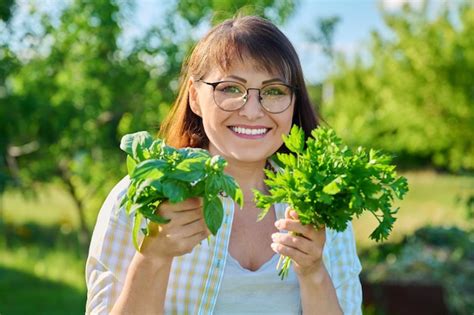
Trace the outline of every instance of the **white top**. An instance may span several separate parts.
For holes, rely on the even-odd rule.
[[[281,280],[276,268],[280,255],[275,253],[272,258],[266,262],[257,271],[251,271],[242,267],[237,260],[228,254],[223,277],[220,289],[217,298],[214,314],[218,315],[221,314],[231,315],[238,314],[301,314],[299,287],[298,281],[292,267],[287,278]]]

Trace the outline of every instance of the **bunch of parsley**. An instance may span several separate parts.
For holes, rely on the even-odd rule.
[[[195,148],[185,148],[179,149],[166,145],[164,141],[160,139],[154,140],[148,132],[143,131],[123,136],[121,141],[120,148],[127,153],[127,170],[131,181],[127,192],[122,201],[121,206],[125,206],[128,215],[134,214],[133,242],[137,250],[139,250],[137,238],[143,218],[144,219],[161,224],[169,223],[169,219],[163,217],[155,212],[159,204],[167,200],[172,203],[177,203],[192,197],[202,197],[205,222],[211,233],[215,235],[222,224],[223,216],[223,207],[219,195],[224,193],[231,197],[242,207],[243,203],[243,194],[235,180],[223,172],[227,163],[221,156],[211,156],[207,150]],[[145,235],[149,234],[148,224],[147,228],[142,230]]]
[[[277,153],[276,162],[282,167],[277,174],[265,169],[267,178],[265,182],[269,189],[269,195],[265,195],[258,191],[254,191],[257,206],[262,209],[258,219],[263,218],[274,203],[286,203],[297,212],[302,224],[312,224],[317,230],[326,227],[339,231],[344,231],[349,223],[354,217],[358,217],[365,211],[370,211],[375,217],[379,223],[369,238],[379,241],[387,239],[392,229],[398,209],[392,209],[392,201],[396,198],[402,199],[408,190],[407,178],[396,176],[395,166],[390,164],[391,159],[378,151],[372,149],[368,151],[360,147],[353,151],[340,140],[332,129],[320,127],[314,129],[306,141],[303,130],[294,125],[289,135],[283,137],[285,145],[292,153],[287,154]],[[283,278],[287,275],[291,261],[287,256],[279,275]]]

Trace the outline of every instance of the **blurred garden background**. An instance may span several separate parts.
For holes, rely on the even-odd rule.
[[[106,195],[118,180],[126,174],[125,156],[119,149],[119,141],[124,134],[141,130],[156,133],[175,96],[181,63],[194,42],[213,24],[239,12],[265,16],[284,28],[289,21],[298,22],[304,0],[171,0],[167,1],[135,0],[0,0],[0,314],[84,314],[85,297],[84,266],[88,244],[98,211]],[[378,148],[392,155],[400,173],[408,178],[410,190],[405,200],[397,203],[400,208],[392,235],[387,242],[378,245],[368,239],[376,224],[375,218],[365,216],[353,221],[363,268],[365,314],[474,314],[474,2],[470,0],[448,1],[336,1],[348,8],[369,4],[378,8],[377,15],[383,28],[368,29],[357,47],[347,51],[335,45],[334,36],[343,21],[342,16],[328,15],[309,21],[301,19],[301,34],[308,43],[303,65],[314,104],[319,107],[326,122],[350,145]],[[162,14],[153,18],[147,27],[137,28],[137,9],[145,3],[145,7],[160,6]],[[310,10],[323,9],[328,2],[315,0]]]

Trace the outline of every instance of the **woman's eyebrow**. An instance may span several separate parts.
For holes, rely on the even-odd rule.
[[[282,79],[278,78],[274,78],[272,79],[266,80],[262,82],[262,85],[266,85],[265,84],[277,82],[281,83],[285,82]]]
[[[244,83],[247,83],[247,80],[238,76],[234,75],[230,75],[226,77],[229,78],[235,79]]]
[[[262,85],[269,84],[267,83],[281,82],[285,82],[280,78],[273,78],[268,80],[262,81]],[[247,80],[241,77],[234,75],[230,75],[226,77],[229,78],[231,78],[242,82],[245,83],[247,83]]]

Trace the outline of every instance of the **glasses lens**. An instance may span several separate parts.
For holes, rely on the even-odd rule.
[[[220,108],[224,110],[231,111],[236,110],[243,106],[245,102],[244,98],[246,91],[245,87],[239,83],[227,81],[223,81],[218,84],[215,88],[214,93],[214,99],[216,103]]]
[[[285,85],[279,84],[274,84],[266,86],[262,89],[260,94],[261,98],[261,103],[264,108],[269,112],[275,113],[282,112],[290,106],[292,98],[292,92],[291,88]]]

